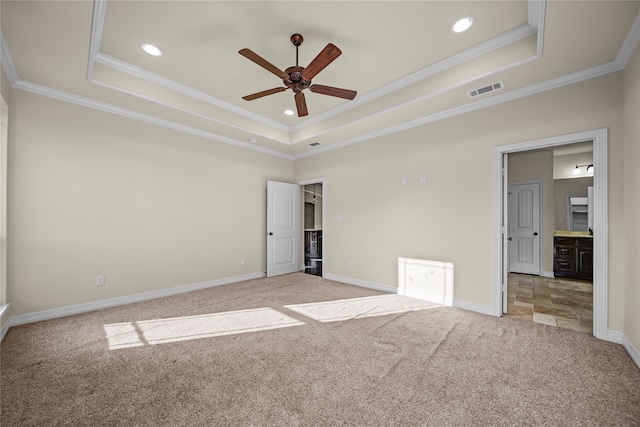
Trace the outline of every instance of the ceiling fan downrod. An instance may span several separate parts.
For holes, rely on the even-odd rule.
[[[290,39],[292,43],[296,48],[296,67],[299,67],[298,62],[299,64],[298,57],[298,47],[302,44],[303,40],[303,39],[302,35],[298,34],[293,34]]]

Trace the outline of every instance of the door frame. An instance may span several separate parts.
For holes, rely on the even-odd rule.
[[[539,227],[538,234],[539,239],[538,246],[538,275],[542,275],[541,272],[544,272],[544,237],[545,228],[544,219],[544,208],[543,204],[544,200],[544,180],[533,180],[513,182],[509,182],[507,176],[507,192],[510,185],[525,185],[534,184],[538,185],[538,223]],[[510,261],[507,253],[507,270],[510,266]],[[507,220],[509,211],[507,206]]]
[[[304,224],[304,185],[322,184],[322,238],[323,244],[322,248],[323,252],[322,259],[322,277],[324,277],[326,266],[326,258],[325,260],[326,248],[326,188],[325,177],[320,178],[299,181],[295,182],[300,186],[301,196],[300,198],[301,202],[301,224]],[[304,245],[301,243],[304,242],[304,225],[301,228],[301,238],[299,247],[300,257],[300,270],[305,271],[304,256]]]
[[[593,141],[594,176],[594,190],[593,211],[594,227],[593,243],[594,259],[593,292],[593,331],[596,338],[608,340],[608,197],[608,168],[607,155],[608,133],[607,128],[586,131],[494,147],[494,268],[493,315],[499,316],[503,315],[502,298],[506,294],[507,278],[507,250],[506,209],[508,182],[506,171],[508,164],[507,154],[544,148],[548,148],[580,142]]]

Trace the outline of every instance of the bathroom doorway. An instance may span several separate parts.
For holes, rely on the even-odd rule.
[[[608,333],[608,257],[607,152],[607,128],[587,131],[501,146],[495,148],[494,190],[496,195],[494,199],[494,228],[496,261],[494,265],[497,279],[494,286],[494,314],[500,316],[508,311],[508,279],[509,275],[507,205],[508,193],[508,175],[512,166],[508,160],[509,154],[529,151],[536,151],[591,141],[592,147],[593,163],[572,165],[573,169],[584,167],[582,173],[593,170],[593,234],[587,238],[592,241],[591,254],[591,282],[592,326],[593,336],[602,339],[607,339]],[[543,251],[544,259],[553,258],[553,247],[556,236],[553,227],[558,221],[552,218],[542,224],[548,239],[543,239],[543,247],[547,245],[551,248]],[[540,278],[557,276],[553,268],[549,274],[548,267],[543,267],[544,274]],[[548,196],[554,192],[546,192]],[[566,204],[560,203],[561,208]],[[583,320],[588,322],[588,317]]]

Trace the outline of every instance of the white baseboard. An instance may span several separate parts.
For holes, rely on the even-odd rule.
[[[0,343],[2,342],[10,327],[10,322],[8,319],[4,324],[0,330]]]
[[[212,287],[234,283],[247,280],[265,277],[265,272],[251,274],[181,286],[165,289],[126,296],[113,298],[87,303],[47,310],[15,316],[10,317],[7,323],[9,326],[13,326],[77,314],[111,307],[163,297],[204,289]]]
[[[342,276],[326,273],[324,273],[323,278],[334,281],[366,288],[380,291],[390,293],[397,293],[397,288],[387,285],[362,280],[348,277]]]
[[[495,317],[494,309],[493,306],[480,304],[472,302],[456,299],[453,300],[453,306],[459,308],[466,310],[475,312]]]
[[[605,339],[607,341],[613,342],[618,344],[622,344],[623,340],[623,333],[618,331],[610,330],[608,330]]]
[[[392,286],[352,278],[348,277],[331,274],[324,274],[324,278],[330,280],[390,293],[408,296],[414,298],[449,306],[452,306],[466,310],[493,316],[493,307],[462,300],[450,298],[445,298],[441,296],[418,291],[402,290]]]
[[[625,349],[632,359],[636,365],[640,368],[640,352],[633,345],[630,341],[626,336],[627,335],[623,335],[622,340],[622,344]]]

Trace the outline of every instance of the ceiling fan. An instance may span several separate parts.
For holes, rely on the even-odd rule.
[[[298,66],[298,47],[303,43],[303,37],[299,34],[292,34],[291,41],[296,48],[296,65],[290,67],[283,71],[247,48],[241,49],[239,53],[282,79],[286,87],[278,87],[241,97],[249,101],[290,89],[295,93],[294,97],[299,118],[308,115],[305,97],[302,91],[307,88],[312,92],[352,100],[356,97],[357,91],[315,84],[311,84],[311,80],[342,53],[338,47],[330,43],[316,56],[306,68]]]

